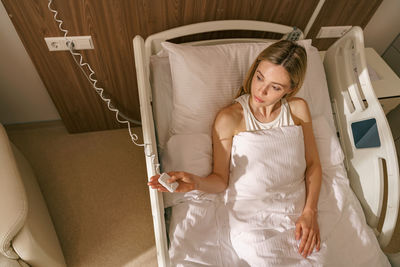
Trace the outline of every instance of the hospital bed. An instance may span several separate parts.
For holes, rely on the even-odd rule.
[[[386,117],[373,90],[368,73],[365,55],[362,29],[354,26],[350,31],[332,45],[327,51],[318,52],[323,61],[323,68],[317,69],[327,84],[327,89],[317,94],[304,93],[300,90],[299,95],[316,106],[317,111],[310,107],[312,117],[324,116],[330,127],[336,130],[344,155],[344,164],[350,184],[362,207],[368,225],[373,229],[382,249],[388,245],[392,237],[398,216],[400,183],[398,162],[393,139]],[[171,83],[171,77],[157,76],[161,69],[168,70],[168,55],[163,47],[162,42],[183,36],[216,31],[233,30],[259,31],[277,33],[289,38],[296,37],[303,38],[302,34],[294,27],[272,23],[256,21],[230,20],[206,22],[183,26],[151,35],[145,40],[138,35],[133,40],[145,151],[148,178],[164,170],[160,164],[167,142],[176,132],[171,131],[171,115],[174,103],[172,89],[161,90],[156,88],[165,88],[166,83]],[[170,260],[168,251],[169,245],[165,217],[165,201],[172,201],[155,190],[150,189],[150,195],[158,261],[159,266],[170,266]],[[210,46],[224,44],[242,44],[271,42],[270,39],[231,38],[199,41],[184,44],[190,46]],[[400,266],[400,254],[389,254],[388,258],[393,266]],[[311,44],[304,40],[306,46]]]

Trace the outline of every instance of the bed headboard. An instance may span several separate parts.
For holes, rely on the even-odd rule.
[[[208,32],[213,32],[231,30],[237,30],[260,31],[273,33],[288,34],[297,28],[280,24],[272,23],[263,21],[241,20],[221,20],[217,21],[203,22],[183,26],[175,28],[151,35],[147,38],[144,44],[145,52],[147,61],[146,66],[148,71],[150,56],[155,54],[161,50],[161,42],[172,39],[184,36]],[[264,43],[266,39],[242,39],[220,39],[192,42],[189,44],[203,45],[207,45],[231,42],[244,42],[248,41],[255,42],[259,41]],[[304,37],[300,30],[299,40]]]
[[[363,33],[361,27],[353,27],[348,33],[329,48],[325,55],[324,64],[337,128],[339,132],[341,145],[345,153],[345,163],[352,188],[360,201],[368,223],[376,231],[380,245],[383,249],[390,241],[396,225],[399,207],[399,194],[400,190],[398,161],[391,131],[385,115],[372,87],[369,76],[364,51]],[[379,141],[376,145],[366,148],[357,148],[354,137],[357,133],[354,127],[358,123],[370,122],[370,133],[377,130]]]
[[[265,31],[269,32],[286,34],[292,31],[293,27],[288,26],[274,23],[259,21],[243,20],[221,20],[217,21],[205,22],[187,25],[175,28],[152,35],[147,38],[145,43],[146,53],[150,54],[154,54],[161,50],[161,42],[179,37],[201,33],[208,32],[231,30]],[[226,39],[220,39],[226,42]],[[214,41],[219,41],[217,40],[211,40]]]

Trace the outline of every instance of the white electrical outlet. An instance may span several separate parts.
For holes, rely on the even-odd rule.
[[[348,31],[353,27],[351,26],[329,26],[327,27],[321,27],[321,28],[316,37],[317,39],[326,38],[339,38],[341,37]]]
[[[66,37],[48,37],[44,38],[48,47],[49,51],[62,51],[69,50],[67,43],[68,41],[72,41],[74,50],[94,49],[93,43],[91,37],[92,36],[68,36]]]

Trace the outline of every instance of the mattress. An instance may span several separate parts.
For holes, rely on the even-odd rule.
[[[308,61],[306,77],[303,87],[296,96],[304,98],[309,105],[314,125],[314,131],[323,168],[323,177],[319,205],[319,216],[329,231],[321,230],[323,234],[321,253],[313,253],[308,259],[303,259],[297,254],[296,262],[299,266],[322,265],[365,266],[390,266],[381,250],[372,230],[367,224],[359,202],[350,188],[343,163],[343,153],[337,140],[324,70],[318,50],[311,46],[307,49]],[[192,192],[188,194],[164,194],[165,203],[173,209],[168,230],[170,242],[169,254],[172,266],[246,266],[253,265],[243,255],[247,248],[242,250],[233,247],[225,194],[208,194],[200,192]],[[211,165],[211,139],[204,133],[196,133],[174,134],[170,129],[174,105],[173,77],[168,54],[164,51],[151,57],[151,72],[150,79],[153,92],[153,107],[157,136],[163,171],[178,170],[193,172],[198,175],[207,175]],[[293,262],[289,258],[269,263],[274,264],[292,266]],[[271,250],[271,246],[267,246],[261,254],[267,253],[269,258],[276,258],[279,254],[268,254]],[[181,151],[179,160],[170,151],[177,151]],[[261,263],[267,265],[268,261],[261,256]],[[199,148],[207,148],[199,154]],[[351,254],[347,253],[351,249],[355,250]]]

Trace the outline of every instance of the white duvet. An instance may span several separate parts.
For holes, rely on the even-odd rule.
[[[372,230],[367,225],[360,205],[350,188],[343,165],[323,166],[323,176],[318,208],[318,219],[321,236],[321,250],[304,259],[298,252],[298,243],[295,239],[295,222],[300,215],[305,202],[305,190],[304,175],[305,167],[303,134],[300,126],[291,126],[262,131],[241,133],[235,136],[232,145],[229,188],[215,200],[203,199],[194,199],[174,206],[171,219],[170,236],[171,243],[170,252],[172,266],[390,266],[388,260],[381,250]]]

